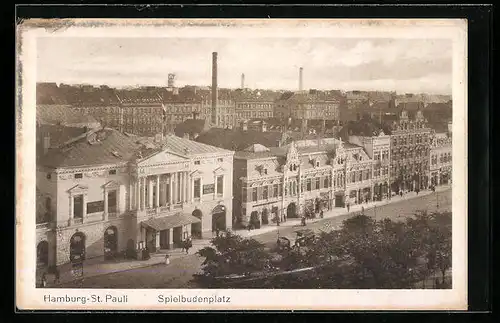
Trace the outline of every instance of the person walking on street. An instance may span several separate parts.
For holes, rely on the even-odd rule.
[[[165,265],[169,265],[170,263],[170,257],[168,253],[165,255]]]
[[[41,284],[44,289],[47,285],[47,281],[46,274],[45,271],[42,275],[41,280]]]
[[[361,213],[362,214],[364,215],[364,206],[362,206]]]
[[[347,209],[348,213],[350,209],[350,205],[348,202],[347,204]]]

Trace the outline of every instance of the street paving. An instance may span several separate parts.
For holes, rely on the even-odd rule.
[[[193,274],[200,272],[200,266],[204,259],[194,254],[172,260],[169,265],[161,264],[98,276],[90,277],[83,280],[63,284],[58,287],[65,288],[116,288],[120,289],[135,288],[143,289],[156,288],[193,288],[197,287],[191,282]],[[451,190],[427,195],[380,206],[374,209],[366,209],[364,213],[379,220],[385,218],[389,218],[393,220],[402,220],[418,211],[425,210],[432,212],[436,211],[439,202],[439,211],[451,211]],[[294,231],[304,227],[283,227],[276,231],[265,233],[252,237],[270,247],[275,246],[277,235],[290,237],[293,243],[295,236]],[[344,220],[358,212],[339,216],[308,224],[307,228],[317,231],[321,230],[328,231],[339,227]]]

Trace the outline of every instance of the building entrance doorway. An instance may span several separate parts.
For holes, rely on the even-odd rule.
[[[296,218],[297,216],[296,204],[294,203],[290,203],[287,208],[287,218]]]
[[[195,209],[192,213],[193,216],[201,220],[200,222],[191,224],[191,234],[193,238],[201,239],[202,237],[202,217],[203,215],[201,210],[197,209]]]
[[[112,227],[107,228],[104,233],[104,253],[105,259],[110,259],[116,256],[116,255],[118,251],[118,235],[117,228],[114,226],[110,226]]]
[[[225,231],[226,229],[226,207],[223,205],[218,205],[213,209],[212,214],[212,230],[213,232],[220,231]]]
[[[80,262],[84,260],[85,258],[85,236],[82,232],[77,232],[71,237],[70,242],[70,261],[73,262]]]
[[[168,229],[166,230],[164,230],[160,231],[160,249],[170,249],[170,242],[169,244],[170,238],[170,230]]]

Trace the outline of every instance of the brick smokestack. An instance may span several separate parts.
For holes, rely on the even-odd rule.
[[[212,86],[211,90],[212,112],[212,124],[217,125],[217,111],[218,91],[218,87],[217,76],[218,72],[217,67],[217,63],[218,53],[213,51],[212,56]]]
[[[245,87],[245,75],[243,72],[241,75],[241,88],[244,89]]]
[[[303,67],[300,67],[299,70],[299,91],[302,91],[303,89]]]

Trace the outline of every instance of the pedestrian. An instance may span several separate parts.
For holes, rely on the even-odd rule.
[[[192,243],[191,238],[188,238],[186,242],[186,254],[188,254],[189,250],[192,246]]]
[[[400,191],[400,197],[404,196],[403,195],[403,191]]]
[[[364,216],[364,206],[362,206],[362,208],[361,212]]]
[[[323,210],[321,210],[320,213],[320,217],[323,218],[324,216]]]
[[[218,227],[216,229],[216,237],[220,237],[219,236],[220,231]]]
[[[45,288],[47,285],[47,280],[45,271],[42,275],[41,280],[42,287]]]
[[[169,265],[170,263],[170,257],[168,253],[165,255],[165,265]]]
[[[58,268],[56,266],[54,276],[54,282],[55,284],[59,284],[60,278],[60,272]]]
[[[347,204],[347,209],[348,213],[350,209],[350,205],[348,202]]]
[[[247,228],[250,233],[251,230],[251,223],[248,223]]]

